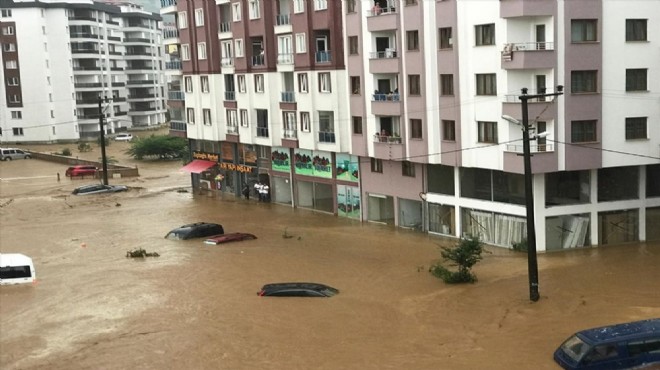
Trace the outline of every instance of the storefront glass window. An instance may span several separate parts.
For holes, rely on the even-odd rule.
[[[429,221],[429,232],[438,233],[448,235],[455,235],[455,207],[431,203],[428,205]]]
[[[414,200],[406,199],[399,198],[399,213],[398,226],[420,230],[422,229],[422,202],[418,200]]]
[[[461,195],[462,197],[486,200],[492,200],[492,193],[491,172],[490,170],[475,168],[460,168]]]
[[[504,172],[500,171],[493,171],[493,191],[494,201],[507,203],[525,205],[525,198],[524,175]]]
[[[660,164],[656,164],[652,165],[646,165],[646,197],[660,197]]]
[[[455,195],[454,178],[454,167],[439,165],[428,165],[428,191],[432,193],[436,193],[450,195]]]
[[[342,185],[337,185],[337,193],[338,215],[341,217],[347,217],[355,219],[360,219],[360,191],[358,187],[354,187]]]
[[[634,199],[639,199],[639,167],[633,166],[625,167],[602,168],[598,170],[598,202]]]
[[[368,221],[380,222],[388,224],[393,225],[395,220],[394,207],[394,201],[392,197],[388,196],[379,195],[373,194],[369,194],[368,199]]]
[[[575,215],[566,215],[546,218],[546,251],[581,247],[590,245],[590,219],[589,214],[577,214]]]
[[[600,242],[601,245],[616,244],[627,242],[634,242],[639,241],[639,223],[639,211],[636,209],[633,210],[604,212],[599,212],[598,215]]]
[[[563,171],[559,172],[549,173],[545,175],[545,198],[547,207],[551,206],[573,204],[581,204],[590,202],[590,175],[589,171]]]
[[[491,212],[464,208],[462,211],[462,217],[463,233],[474,236],[478,236],[482,242],[511,248],[514,243],[518,243],[526,238],[526,218],[508,215]]]
[[[656,207],[652,208],[646,208],[646,241],[660,241],[660,228],[657,226],[660,225],[660,207]]]
[[[272,183],[270,187],[271,193],[271,201],[274,202],[284,204],[292,204],[291,188],[289,179],[285,177],[281,177],[273,176],[271,179]]]

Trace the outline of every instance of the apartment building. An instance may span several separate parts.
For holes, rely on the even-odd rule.
[[[0,4],[0,35],[3,47],[1,69],[3,86],[0,92],[1,142],[54,142],[96,138],[99,134],[99,98],[105,98],[102,108],[106,119],[108,133],[125,130],[131,127],[153,126],[165,122],[164,80],[162,72],[162,39],[158,15],[146,12],[129,3],[110,4],[88,1],[34,2],[18,2],[3,0]]]
[[[537,249],[545,251],[593,245],[660,239],[660,172],[659,49],[654,35],[660,34],[660,3],[647,1],[469,0],[288,0],[272,1],[246,0],[192,1],[176,4],[180,35],[187,132],[196,161],[189,165],[194,185],[241,195],[241,187],[259,180],[270,184],[273,202],[453,237],[472,234],[491,244],[508,247],[526,240],[526,210],[521,95],[543,95],[527,101],[527,119],[532,128],[531,157]]]
[[[169,121],[170,131],[170,135],[186,138],[185,103],[185,93],[183,87],[183,79],[180,42],[177,12],[177,0],[161,0],[161,6],[160,13],[163,18],[163,41],[165,52],[165,66],[164,70],[168,93],[166,106],[168,111],[167,117]]]

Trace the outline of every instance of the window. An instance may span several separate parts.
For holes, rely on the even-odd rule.
[[[195,24],[197,27],[204,26],[204,13],[203,9],[195,9]]]
[[[190,93],[193,92],[192,77],[190,76],[185,76],[184,79],[184,88],[186,93]]]
[[[182,44],[181,47],[181,56],[182,60],[186,61],[190,60],[190,52],[189,45],[187,44]]]
[[[597,135],[596,130],[597,120],[579,120],[577,121],[571,121],[571,143],[596,142],[597,140]]]
[[[239,22],[242,20],[241,11],[241,3],[232,3],[232,20],[235,22]]]
[[[303,13],[305,9],[305,0],[295,0],[293,1],[294,9],[294,13]]]
[[[328,93],[331,92],[331,84],[330,73],[325,72],[323,73],[319,73],[319,91]]]
[[[351,91],[353,95],[359,95],[361,91],[360,86],[360,77],[358,76],[352,76],[350,77],[351,85]]]
[[[54,110],[50,110],[50,114],[51,118],[55,118],[55,115]]]
[[[597,41],[597,19],[572,19],[571,22],[571,41],[576,43],[583,42],[593,42]]]
[[[409,161],[402,161],[402,175],[404,176],[411,177],[415,177],[415,167],[413,163]]]
[[[188,124],[195,124],[195,116],[194,109],[192,108],[187,108],[187,118]]]
[[[295,111],[286,111],[282,113],[284,122],[283,127],[284,133],[284,137],[289,138],[295,138],[296,136],[295,134],[297,130],[296,113]]]
[[[331,111],[319,111],[319,133],[319,142],[331,143],[335,143],[334,120],[334,113]]]
[[[5,62],[5,65],[6,69],[17,69],[17,61],[15,60],[9,60]]]
[[[408,5],[415,5],[417,4],[417,0],[405,0],[405,4]]]
[[[647,41],[647,19],[626,19],[626,41]]]
[[[235,53],[236,57],[242,57],[244,56],[243,39],[236,39],[235,42]]]
[[[626,69],[626,91],[647,91],[647,69]]]
[[[353,134],[360,135],[362,135],[363,131],[362,121],[362,117],[357,116],[353,116],[352,119]]]
[[[237,133],[236,128],[238,126],[238,122],[237,111],[234,109],[228,109],[226,112],[228,132],[233,133]]]
[[[209,93],[209,77],[207,76],[200,76],[201,92],[204,93]]]
[[[414,31],[408,31],[406,32],[407,42],[407,50],[411,51],[415,50],[419,50],[419,35],[417,30],[412,30]]]
[[[300,127],[301,131],[306,132],[310,132],[311,128],[310,123],[310,116],[309,112],[301,112],[300,115]]]
[[[495,24],[486,24],[482,25],[475,25],[475,40],[476,46],[495,45]]]
[[[442,74],[440,75],[441,87],[441,95],[447,96],[451,96],[454,95],[453,82],[453,74]]]
[[[18,77],[9,77],[7,80],[7,85],[10,86],[19,86],[19,81]]]
[[[409,93],[409,95],[413,96],[417,96],[421,95],[421,90],[420,75],[408,75]]]
[[[14,28],[12,26],[2,27],[2,34],[5,35],[13,35],[14,33]]]
[[[322,10],[326,10],[327,8],[327,1],[329,0],[314,0],[315,8],[316,11]]]
[[[357,55],[359,54],[358,37],[356,36],[349,36],[348,40],[349,42],[349,55]]]
[[[22,136],[24,135],[23,128],[19,127],[18,128],[14,127],[16,128],[12,128],[12,132],[14,136]]]
[[[203,121],[204,125],[211,125],[211,111],[212,110],[204,108],[206,109],[203,109]]]
[[[593,70],[589,71],[571,71],[571,93],[593,93],[597,92],[597,71]]]
[[[308,93],[308,82],[307,73],[302,73],[298,74],[298,82],[299,92],[304,93]]]
[[[442,139],[446,141],[454,141],[456,140],[455,133],[455,121],[451,120],[442,120]]]
[[[478,142],[483,143],[497,143],[497,122],[478,121]]]
[[[178,13],[178,23],[179,29],[186,29],[187,27],[187,12],[185,11],[183,11]]]
[[[240,93],[246,93],[246,79],[245,75],[238,75],[237,77],[238,85],[238,89]]]
[[[21,102],[19,96],[15,94],[11,94],[13,95],[10,95],[9,100],[10,103],[19,103]]]
[[[452,36],[452,28],[450,27],[439,28],[439,48],[442,49],[452,49],[453,45]]]
[[[16,50],[15,44],[13,43],[4,43],[3,46],[3,51],[8,52],[15,52]]]
[[[240,112],[240,122],[242,127],[248,127],[249,125],[248,115],[248,111],[245,109],[241,109]]]
[[[625,136],[626,140],[639,139],[647,139],[647,117],[627,117],[625,120]]]
[[[371,172],[378,173],[383,173],[383,169],[382,160],[380,159],[374,158],[370,158],[371,160]]]
[[[11,9],[2,9],[0,15],[0,17],[5,18],[7,18],[12,17],[12,13]]]
[[[299,53],[306,53],[307,48],[306,47],[306,34],[304,33],[297,33],[296,36],[296,52]]]
[[[259,19],[260,17],[260,1],[258,0],[249,0],[249,15],[250,19]]]
[[[22,119],[22,112],[20,111],[11,111],[11,118],[14,119]]]
[[[263,93],[264,91],[264,75],[262,74],[256,74],[255,77],[255,92],[259,93]]]
[[[347,13],[354,13],[356,12],[355,7],[356,9],[356,0],[348,0],[346,1],[347,7]]]
[[[197,48],[198,58],[200,60],[205,60],[207,57],[206,48],[206,44],[205,42],[201,42],[197,44]]]
[[[411,139],[422,139],[423,136],[422,131],[422,120],[420,119],[411,119],[410,122],[410,127]]]
[[[476,74],[476,85],[477,95],[497,95],[496,74]]]

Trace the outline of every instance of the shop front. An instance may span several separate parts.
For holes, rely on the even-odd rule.
[[[193,173],[193,188],[200,189],[207,189],[225,193],[230,193],[240,197],[243,196],[243,190],[246,185],[250,190],[258,180],[257,153],[255,146],[235,143],[223,142],[220,145],[220,154],[195,151],[192,154],[193,162],[187,166],[197,163],[189,172]],[[199,168],[209,165],[208,167],[199,172]]]

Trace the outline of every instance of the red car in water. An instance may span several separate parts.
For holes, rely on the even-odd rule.
[[[258,239],[255,235],[247,233],[229,233],[227,234],[217,235],[207,238],[204,242],[205,244],[216,245],[229,242]]]
[[[77,165],[70,167],[65,171],[65,175],[68,177],[76,177],[80,176],[83,177],[86,175],[95,176],[98,170],[98,168],[97,167],[88,165]]]

